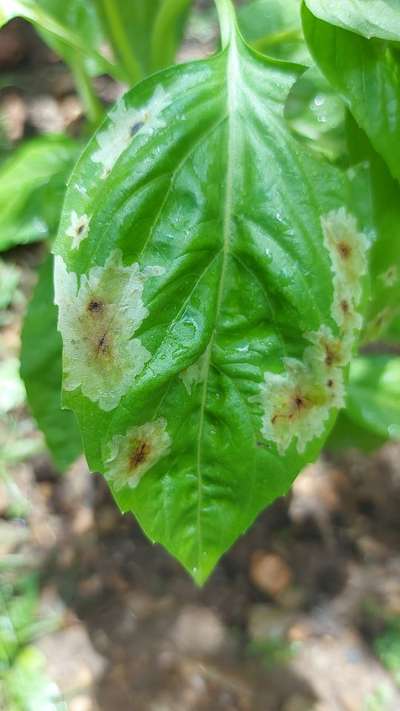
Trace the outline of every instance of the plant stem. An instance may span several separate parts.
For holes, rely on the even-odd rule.
[[[96,0],[101,5],[106,23],[109,36],[116,55],[121,61],[126,71],[128,79],[133,86],[136,83],[142,78],[143,74],[140,64],[136,57],[135,53],[125,29],[123,18],[121,17],[119,1],[113,0]],[[141,0],[144,2],[150,1],[148,0]]]
[[[232,35],[233,30],[236,24],[236,15],[231,0],[215,0],[215,2],[218,14],[221,34],[221,43],[224,50],[229,45]]]
[[[82,59],[76,54],[75,58],[70,60],[70,64],[74,77],[76,86],[87,116],[89,121],[93,125],[97,125],[101,120],[104,114],[104,109],[93,88],[91,80],[84,66]]]
[[[179,20],[191,4],[193,0],[163,0],[156,18],[152,34],[152,50],[151,54],[152,60],[152,69],[157,70],[169,65],[174,59],[178,34],[178,26]]]

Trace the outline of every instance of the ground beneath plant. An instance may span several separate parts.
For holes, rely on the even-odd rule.
[[[132,517],[120,517],[100,476],[90,474],[82,460],[61,478],[52,467],[21,396],[11,393],[12,406],[4,405],[4,381],[0,382],[4,413],[0,423],[0,438],[4,451],[20,453],[7,459],[7,476],[0,478],[0,556],[40,573],[40,613],[43,619],[57,615],[57,629],[37,641],[47,661],[47,669],[71,711],[312,711],[397,711],[400,707],[400,693],[393,678],[375,655],[374,640],[383,632],[387,620],[400,616],[400,447],[391,445],[368,457],[352,451],[338,459],[327,456],[301,474],[290,496],[276,502],[222,560],[204,589],[198,590],[179,565],[159,547],[149,544]],[[11,142],[31,133],[58,130],[78,131],[82,113],[68,74],[29,33],[21,44],[21,28],[8,37],[9,47],[0,61],[22,62],[19,87],[1,94]],[[35,267],[40,258],[40,247],[13,251],[6,259],[20,269],[20,288],[0,323],[0,365],[16,369],[22,312],[35,278]],[[111,101],[115,87],[99,81],[98,90]],[[20,52],[35,58],[33,77],[30,65]]]

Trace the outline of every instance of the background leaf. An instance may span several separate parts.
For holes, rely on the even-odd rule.
[[[98,22],[93,11],[92,0],[70,0],[64,3],[59,0],[0,0],[0,26],[12,19],[19,16],[33,23],[40,31],[45,33],[46,39],[55,50],[68,61],[71,57],[71,48],[88,58],[91,71],[95,73],[108,73],[117,78],[122,78],[118,66],[100,54],[101,44],[101,39]]]
[[[346,0],[342,1],[334,0],[305,0],[306,5],[315,16],[331,24],[350,30],[367,38],[376,37],[389,40],[400,41],[400,17],[398,0]]]
[[[399,441],[400,437],[400,357],[378,356],[369,355],[356,358],[351,365],[347,410],[348,417],[357,425],[362,427],[379,437]]]
[[[37,4],[49,15],[53,16],[63,26],[76,35],[78,41],[86,45],[86,52],[83,57],[86,68],[91,75],[103,74],[106,69],[104,59],[101,53],[104,47],[106,40],[93,0],[67,0],[37,0]],[[77,49],[54,33],[41,29],[39,24],[38,29],[46,42],[55,52],[66,60],[68,64],[74,65]]]
[[[26,388],[28,401],[33,414],[45,436],[46,442],[58,469],[63,471],[78,458],[82,450],[80,434],[73,413],[61,409],[62,361],[62,347],[61,338],[57,330],[57,310],[53,302],[53,258],[49,256],[39,271],[39,279],[27,311],[22,332],[21,373]]]
[[[181,38],[192,0],[152,0],[152,2],[143,2],[143,0],[96,0],[96,5],[103,23],[104,31],[110,39],[116,55],[123,67],[132,85],[145,76],[174,62],[177,47]]]
[[[370,429],[357,424],[351,419],[346,411],[339,414],[332,431],[325,445],[325,449],[333,452],[351,449],[358,449],[366,453],[372,452],[383,446],[388,438],[373,433]]]
[[[334,162],[346,154],[345,125],[345,108],[343,102],[318,69],[314,66],[306,70],[299,78],[290,91],[285,108],[285,115],[295,133],[308,143],[309,147],[321,153]]]
[[[2,217],[0,225],[0,252],[10,248],[10,247],[43,239],[55,234],[58,225],[67,179],[78,154],[78,146],[76,142],[64,136],[47,136],[33,139],[25,143],[14,152],[11,157],[0,166],[0,209]]]
[[[377,39],[369,40],[323,22],[312,15],[307,8],[303,6],[303,27],[308,46],[317,64],[330,83],[343,98],[359,126],[364,130],[376,151],[384,158],[394,177],[400,180],[400,142],[398,138],[400,134],[400,60],[395,45],[390,45]]]
[[[364,271],[366,243],[346,209],[352,195],[346,176],[305,149],[292,135],[283,116],[285,100],[300,68],[253,54],[234,33],[230,21],[222,32],[225,42],[232,31],[229,47],[211,59],[169,69],[146,80],[123,98],[88,145],[72,176],[57,241],[56,300],[60,307],[59,326],[64,338],[64,399],[78,417],[90,466],[105,473],[121,510],[133,512],[150,538],[163,543],[201,584],[206,579],[218,559],[266,505],[285,492],[302,466],[316,457],[342,403],[343,368],[350,354],[337,354],[339,366],[332,369],[323,345],[320,362],[311,376],[306,351],[322,333],[342,334],[332,315],[332,303],[337,297],[331,254],[324,245],[323,218],[333,221],[333,236],[343,232],[334,225],[343,219],[360,252],[356,283],[342,283],[350,291],[349,316],[336,316],[351,346],[356,337],[357,308],[362,289],[359,278]],[[268,410],[273,392],[274,415]]]
[[[245,39],[259,51],[271,56],[307,64],[311,64],[311,59],[304,41],[301,24],[300,8],[301,0],[252,0],[238,9],[238,22]]]

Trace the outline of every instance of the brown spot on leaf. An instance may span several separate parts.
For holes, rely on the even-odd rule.
[[[97,340],[96,349],[96,354],[104,356],[109,354],[111,349],[110,346],[109,339],[108,341],[107,333],[105,333]]]
[[[348,314],[350,310],[350,306],[348,301],[344,299],[340,302],[340,307],[343,313],[346,315]]]
[[[150,454],[151,448],[149,443],[143,440],[137,443],[134,448],[129,460],[129,467],[131,471],[136,468],[146,460]]]
[[[338,243],[337,247],[339,254],[342,258],[346,260],[351,256],[352,252],[352,248],[346,241],[342,241]]]
[[[87,310],[91,313],[98,313],[102,311],[104,306],[103,302],[100,300],[95,299],[91,299],[91,300],[88,305]]]
[[[145,125],[143,121],[138,121],[131,127],[130,131],[130,135],[133,137],[138,133],[141,128]]]

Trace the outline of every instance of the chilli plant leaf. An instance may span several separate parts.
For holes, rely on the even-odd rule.
[[[228,0],[217,0],[222,32],[222,52],[210,59],[168,69],[145,80],[119,102],[86,148],[71,178],[55,249],[55,285],[63,347],[64,401],[78,417],[90,466],[104,474],[122,512],[133,512],[150,538],[163,544],[201,584],[222,554],[270,502],[287,491],[298,470],[317,455],[344,401],[347,367],[362,324],[368,241],[350,207],[351,189],[344,174],[317,157],[294,138],[284,119],[285,99],[300,70],[297,66],[259,55],[248,48],[237,31],[233,8]]]
[[[73,140],[63,135],[36,137],[25,143],[12,154],[0,167],[0,209],[1,213],[0,236],[0,252],[14,246],[40,240],[55,235],[58,226],[67,180],[79,151],[79,145]]]

